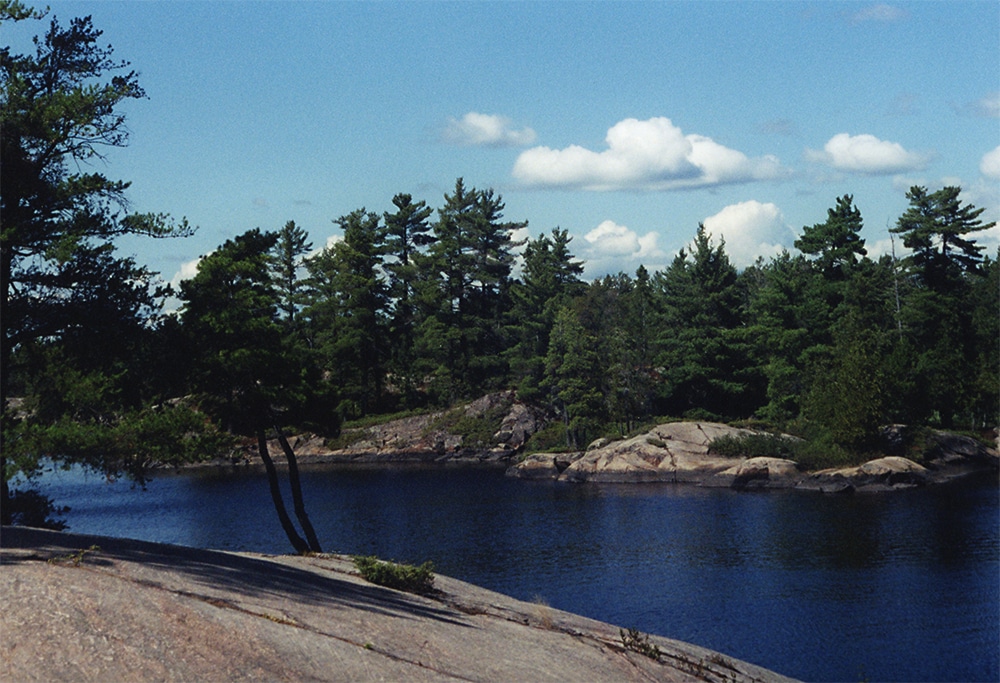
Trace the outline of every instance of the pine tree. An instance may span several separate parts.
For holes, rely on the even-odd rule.
[[[99,42],[102,34],[86,16],[62,26],[53,18],[44,34],[36,38],[34,54],[14,54],[9,47],[0,47],[0,189],[0,425],[0,507],[6,520],[10,498],[7,479],[20,469],[30,473],[37,463],[37,453],[8,468],[9,436],[20,420],[7,409],[16,350],[40,344],[66,343],[62,357],[67,364],[82,360],[91,366],[66,367],[67,372],[81,374],[108,373],[105,379],[118,377],[118,389],[142,385],[141,379],[126,378],[121,364],[134,356],[133,331],[145,326],[160,305],[152,289],[153,273],[114,253],[114,240],[121,235],[180,236],[193,232],[184,220],[177,224],[164,215],[127,213],[128,182],[110,179],[94,168],[109,150],[126,147],[130,136],[122,106],[146,96],[128,62],[114,59],[112,47]],[[0,23],[41,19],[45,13],[33,11],[16,1],[0,3]],[[113,471],[121,460],[97,457],[90,464]]]
[[[511,305],[512,270],[515,258],[514,248],[524,243],[513,240],[513,232],[528,227],[526,222],[503,221],[504,202],[491,190],[479,191],[475,207],[475,218],[471,235],[471,277],[472,287],[469,298],[471,306],[465,323],[472,333],[468,382],[474,394],[505,386],[509,372],[505,354],[509,340],[507,325],[507,313]]]
[[[358,209],[333,221],[344,231],[344,239],[334,244],[307,261],[309,295],[304,315],[308,320],[311,340],[323,359],[322,364],[343,397],[340,413],[342,418],[355,417],[380,409],[385,381],[387,346],[386,342],[387,288],[382,272],[383,255],[385,250],[385,232],[377,214]]]
[[[633,280],[621,275],[618,299],[619,316],[614,317],[607,342],[609,357],[607,401],[610,415],[618,422],[620,434],[624,435],[633,430],[639,420],[651,412],[654,381],[654,345],[658,314],[652,282],[646,268],[640,265]]]
[[[511,347],[509,351],[510,365],[520,398],[530,400],[538,396],[539,386],[543,376],[550,331],[554,323],[556,312],[585,290],[585,285],[580,279],[584,265],[576,260],[568,248],[572,239],[566,230],[554,228],[550,235],[542,234],[525,245],[521,278],[512,284],[510,318]]]
[[[279,234],[255,229],[229,240],[199,263],[198,274],[181,284],[181,298],[185,301],[180,317],[185,330],[192,340],[191,348],[198,350],[191,384],[203,396],[202,407],[236,433],[256,436],[259,453],[266,467],[273,502],[282,527],[297,552],[320,552],[321,548],[304,507],[295,454],[284,437],[275,406],[287,405],[300,378],[283,343],[283,335],[278,316],[279,297],[272,277],[273,251]],[[273,427],[286,455],[294,509],[306,539],[300,536],[287,513],[282,497],[275,466],[268,450],[266,435]]]
[[[304,258],[313,248],[306,231],[299,227],[292,221],[288,221],[278,234],[278,238],[274,251],[275,285],[279,299],[279,308],[284,326],[289,332],[297,328],[297,316],[303,301],[303,284],[299,274],[304,265]]]
[[[968,204],[963,206],[959,198],[961,187],[948,186],[930,194],[925,187],[914,186],[905,194],[911,205],[889,232],[902,235],[904,245],[913,252],[904,261],[905,266],[926,286],[935,291],[947,291],[954,283],[955,278],[976,269],[983,259],[982,252],[984,248],[968,236],[991,228],[994,224],[984,224],[979,218],[985,209]]]
[[[452,193],[446,196],[434,227],[435,242],[430,248],[427,262],[436,277],[436,289],[426,289],[421,298],[427,313],[421,324],[420,345],[432,354],[437,398],[446,402],[501,386],[508,380],[505,359],[507,332],[504,325],[508,308],[515,243],[511,233],[527,224],[502,221],[504,204],[491,190],[466,189],[463,179],[459,178]]]
[[[858,258],[866,256],[865,241],[859,236],[863,226],[862,214],[853,204],[853,198],[850,194],[837,198],[835,208],[828,209],[828,220],[823,223],[804,227],[802,236],[794,242],[794,246],[805,254],[816,256],[815,262],[818,269],[828,279],[843,279],[850,268],[858,262]]]
[[[563,421],[568,448],[583,448],[594,434],[604,418],[604,402],[599,382],[603,375],[597,349],[598,339],[587,332],[573,308],[567,305],[557,312],[554,325],[551,332],[542,387],[547,394],[551,404]]]
[[[759,416],[779,424],[799,416],[802,397],[811,384],[818,355],[827,354],[825,336],[828,332],[826,301],[814,295],[817,291],[813,284],[815,276],[809,263],[801,255],[793,257],[786,251],[768,263],[758,265],[744,271],[743,278],[757,277],[760,281],[752,290],[748,306],[748,337],[752,342],[754,360],[766,382],[766,403],[759,411]]]
[[[963,415],[970,415],[975,398],[977,352],[973,324],[973,307],[970,301],[972,286],[981,273],[983,247],[975,242],[972,236],[993,226],[980,220],[983,209],[960,203],[960,188],[950,186],[929,194],[925,188],[916,186],[906,193],[911,205],[890,231],[902,235],[904,244],[913,252],[902,261],[911,286],[902,306],[901,319],[904,336],[915,352],[910,369],[913,391],[911,402],[917,419],[937,419],[944,427],[950,427]]]
[[[426,248],[435,241],[428,220],[433,211],[423,201],[413,202],[412,195],[400,193],[392,199],[397,211],[384,214],[386,241],[385,249],[388,260],[385,264],[388,280],[388,294],[391,304],[391,316],[389,324],[389,362],[393,380],[408,405],[416,402],[416,386],[419,379],[418,369],[415,363],[415,329],[419,321],[418,290],[422,281],[426,279]]]
[[[663,407],[667,413],[681,414],[699,411],[712,415],[733,417],[752,413],[757,407],[751,374],[755,369],[749,360],[749,348],[741,327],[742,300],[736,271],[725,252],[723,242],[714,248],[704,227],[700,224],[690,255],[683,249],[657,280],[664,313],[657,365],[664,367]]]
[[[469,300],[472,282],[470,250],[477,192],[466,189],[462,178],[457,178],[453,193],[444,197],[444,204],[438,211],[438,218],[433,227],[436,240],[430,249],[428,263],[433,273],[432,285],[426,288],[421,296],[426,312],[421,327],[422,347],[430,352],[437,399],[449,404],[468,392],[468,356],[471,351],[470,329],[467,324],[470,305]]]

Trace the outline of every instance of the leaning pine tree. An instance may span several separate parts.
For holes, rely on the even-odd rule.
[[[192,279],[182,282],[180,296],[185,303],[181,315],[182,325],[195,351],[191,383],[201,391],[203,407],[221,422],[223,427],[235,433],[254,436],[268,475],[271,495],[282,527],[297,553],[321,552],[320,546],[304,506],[295,454],[285,438],[276,415],[276,407],[288,402],[295,389],[291,384],[300,373],[288,366],[278,314],[278,298],[271,276],[271,252],[278,240],[278,235],[254,229],[227,242],[199,263],[198,273]],[[287,458],[294,510],[305,537],[300,536],[284,506],[275,466],[268,450],[266,434],[273,428]]]

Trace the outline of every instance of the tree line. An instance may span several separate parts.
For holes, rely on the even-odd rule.
[[[194,231],[183,219],[127,212],[127,182],[110,180],[85,163],[128,141],[120,103],[145,97],[133,70],[99,43],[100,32],[85,17],[63,27],[54,19],[30,56],[3,49],[0,269],[3,373],[0,382],[4,519],[12,509],[8,481],[18,473],[33,473],[45,454],[140,478],[152,463],[180,462],[220,451],[235,434],[263,438],[294,428],[335,435],[343,422],[366,416],[444,406],[500,389],[516,389],[519,399],[548,409],[555,420],[538,446],[577,448],[608,432],[626,433],[656,417],[745,420],[803,435],[831,449],[855,454],[877,448],[879,426],[895,422],[979,429],[996,425],[1000,411],[1000,267],[976,240],[989,227],[957,187],[909,189],[909,207],[889,230],[905,256],[869,258],[862,235],[863,218],[851,195],[838,196],[823,222],[804,228],[790,251],[739,271],[703,225],[663,271],[621,273],[586,282],[568,231],[560,228],[518,242],[528,223],[506,220],[502,196],[458,180],[436,208],[403,192],[382,212],[361,208],[335,219],[343,239],[316,251],[302,226],[247,230],[201,258],[196,275],[171,293],[146,267],[116,253],[112,242],[121,234],[180,239]],[[0,21],[42,17],[16,1],[0,0]],[[163,301],[173,294],[182,302],[177,313],[163,313]]]
[[[201,262],[197,276],[181,284],[178,332],[200,348],[184,355],[206,364],[190,374],[199,391],[227,400],[271,372],[270,384],[288,390],[297,377],[318,414],[297,411],[296,420],[316,420],[317,428],[366,415],[447,404],[500,389],[515,388],[520,399],[547,406],[562,420],[567,447],[579,447],[611,425],[623,433],[653,416],[685,416],[731,420],[752,418],[777,426],[814,423],[836,443],[855,450],[872,446],[879,424],[902,422],[977,429],[997,420],[997,263],[975,242],[975,233],[990,227],[980,220],[981,210],[961,201],[959,187],[910,188],[910,206],[891,230],[908,252],[904,259],[867,257],[861,214],[850,195],[839,197],[824,222],[803,228],[795,249],[740,271],[702,226],[666,269],[651,274],[644,268],[585,282],[567,231],[557,228],[518,244],[511,235],[527,225],[504,220],[502,200],[491,191],[467,187],[460,177],[437,211],[401,192],[392,199],[394,210],[378,214],[361,208],[333,221],[343,229],[343,240],[313,254],[306,232],[292,222],[271,233],[255,229],[226,242]],[[240,346],[246,354],[223,364],[219,358]]]

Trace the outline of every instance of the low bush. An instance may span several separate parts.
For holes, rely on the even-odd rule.
[[[540,430],[531,435],[524,445],[524,453],[543,452],[564,452],[568,450],[567,443],[565,425],[559,421],[553,421]]]
[[[396,420],[425,415],[432,413],[434,409],[422,408],[416,408],[392,413],[372,414],[345,421],[342,426],[343,429],[363,429],[388,423]]]
[[[509,403],[501,403],[490,408],[478,415],[468,415],[464,406],[447,412],[427,426],[427,432],[442,431],[462,437],[462,443],[463,447],[480,448],[487,448],[494,445],[493,438],[510,409]]]
[[[769,457],[793,460],[803,469],[814,470],[852,466],[870,459],[871,454],[851,451],[836,443],[823,432],[816,432],[804,440],[773,434],[762,433],[738,435],[726,435],[713,440],[709,445],[709,451],[725,457]]]
[[[826,439],[819,439],[802,443],[796,450],[794,460],[802,467],[807,470],[816,470],[846,467],[859,464],[871,458],[871,454],[861,454],[852,452]]]
[[[432,591],[434,582],[433,563],[429,561],[419,566],[382,561],[373,556],[357,556],[353,558],[355,566],[365,580],[375,584],[395,589],[416,593],[427,593]]]
[[[729,434],[712,440],[709,445],[710,452],[727,457],[765,457],[782,458],[795,460],[802,442],[776,434],[755,433],[735,435]]]

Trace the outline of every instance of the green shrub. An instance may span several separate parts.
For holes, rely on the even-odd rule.
[[[418,408],[391,413],[371,414],[343,422],[342,429],[363,429],[388,423],[396,420],[430,414],[434,410],[425,408]]]
[[[561,421],[553,421],[548,424],[542,429],[531,435],[526,442],[524,448],[524,453],[551,452],[564,452],[568,450],[565,426]]]
[[[325,449],[336,450],[345,449],[364,438],[364,432],[356,429],[342,431],[335,437],[327,438],[323,441]]]
[[[800,442],[781,435],[762,433],[736,435],[728,434],[712,440],[709,445],[710,452],[726,457],[768,457],[790,459],[795,460],[801,446]]]
[[[803,468],[809,470],[816,470],[845,467],[859,464],[869,459],[870,454],[860,454],[852,452],[835,443],[827,438],[821,438],[802,443],[797,450],[794,460]]]
[[[719,423],[724,422],[723,416],[703,408],[694,408],[684,412],[683,417],[685,421],[715,422]]]
[[[416,593],[427,593],[432,591],[434,582],[433,563],[428,561],[419,566],[382,561],[373,556],[354,556],[354,563],[363,578],[372,583],[391,588]]]
[[[467,415],[465,407],[456,408],[447,412],[427,426],[427,432],[442,431],[462,437],[462,445],[466,447],[479,448],[489,447],[493,445],[493,438],[510,409],[509,403],[504,402],[474,416]]]
[[[738,435],[726,435],[713,440],[709,445],[709,451],[725,457],[772,457],[793,460],[801,467],[807,470],[815,470],[850,466],[862,463],[870,458],[871,453],[859,453],[849,450],[838,444],[824,431],[813,428],[805,440],[794,439],[779,435],[762,433]]]

